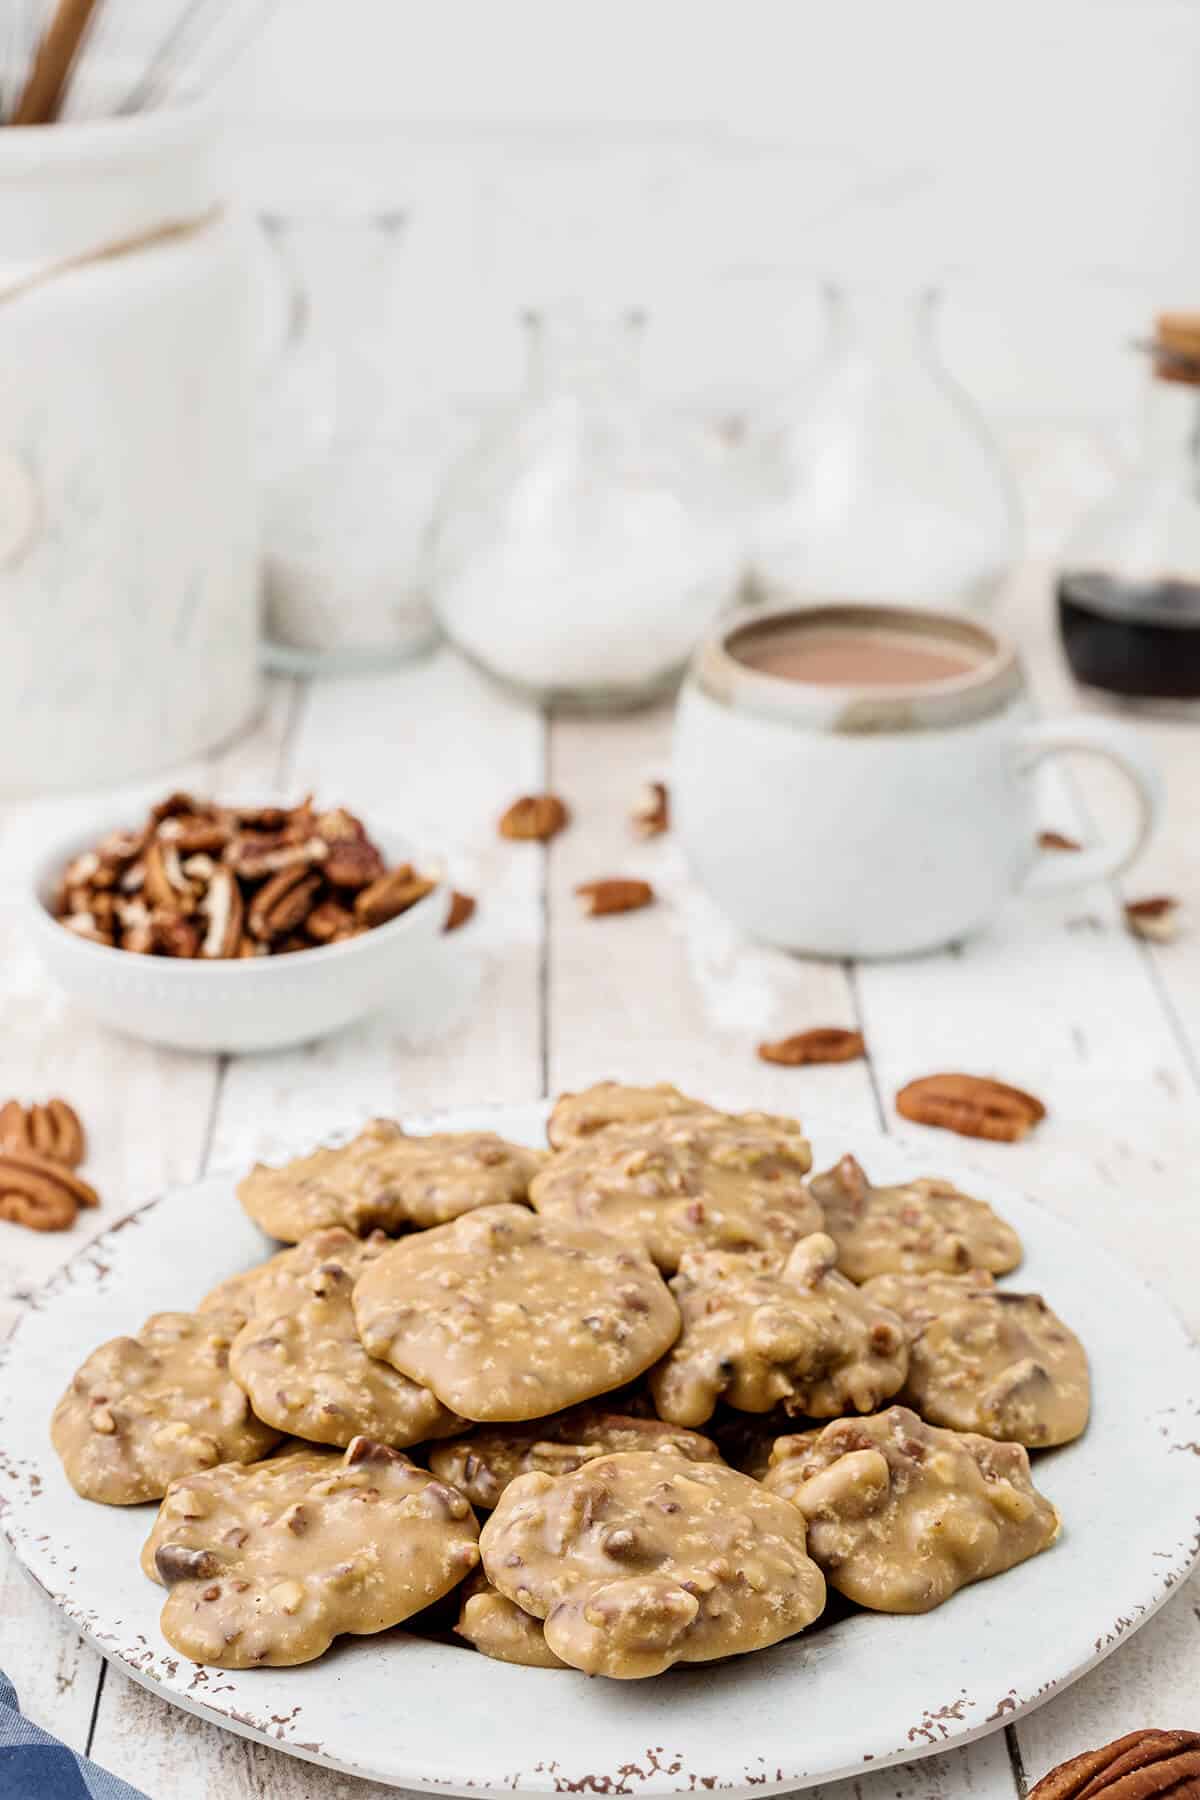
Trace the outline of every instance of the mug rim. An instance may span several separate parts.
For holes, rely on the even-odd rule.
[[[850,734],[937,729],[978,720],[1005,710],[1024,686],[1016,646],[991,625],[963,612],[912,604],[897,605],[832,597],[814,600],[782,602],[728,619],[698,650],[691,673],[695,683],[711,698],[736,710],[774,720]],[[962,673],[945,678],[888,685],[809,682],[755,668],[736,654],[738,641],[769,634],[790,623],[859,628],[880,626],[967,645],[983,653],[978,663]]]

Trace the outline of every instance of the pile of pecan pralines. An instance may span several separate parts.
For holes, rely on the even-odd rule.
[[[346,940],[393,919],[426,896],[435,885],[406,863],[390,869],[359,819],[343,808],[316,812],[310,797],[296,807],[235,808],[176,793],[154,807],[141,829],[116,832],[72,860],[63,873],[53,899],[53,914],[65,928],[89,940],[141,954],[194,958],[245,958],[303,950]]]

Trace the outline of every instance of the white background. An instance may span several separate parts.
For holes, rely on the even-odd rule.
[[[429,368],[463,394],[501,391],[516,368],[515,307],[578,287],[649,305],[656,327],[647,344],[650,378],[678,397],[741,408],[786,383],[817,340],[811,280],[827,272],[946,284],[945,358],[1008,440],[1034,432],[1046,444],[1033,475],[1040,489],[1064,479],[1084,496],[1131,422],[1139,371],[1127,344],[1159,307],[1200,303],[1200,107],[1200,5],[1189,0],[634,0],[284,0],[260,41],[224,85],[223,96],[238,121],[246,192],[279,205],[341,195],[411,209],[411,331],[428,344]]]

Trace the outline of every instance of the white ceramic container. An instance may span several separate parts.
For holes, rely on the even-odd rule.
[[[786,608],[725,629],[699,650],[681,697],[676,727],[673,812],[693,872],[727,914],[754,937],[790,950],[831,957],[888,957],[931,949],[974,933],[1016,892],[1069,888],[1115,875],[1138,854],[1161,810],[1161,783],[1147,752],[1131,729],[1103,719],[1080,716],[1033,722],[1015,652],[997,634],[963,615],[908,609],[834,604]],[[858,689],[806,684],[759,671],[738,658],[739,644],[782,620],[854,627],[877,624],[962,642],[980,661],[967,675],[914,688]],[[1032,773],[1045,756],[1068,750],[1092,751],[1116,765],[1132,787],[1136,817],[1123,839],[1076,854],[1038,850]]]
[[[186,106],[135,116],[0,132],[0,703],[0,793],[19,794],[116,780],[177,762],[219,743],[245,722],[255,707],[257,616],[252,443],[249,261],[244,227],[225,211],[226,180],[215,121]]]
[[[55,883],[68,861],[106,835],[103,824],[48,848],[38,859],[24,903],[25,921],[46,969],[70,999],[103,1024],[120,1033],[177,1049],[230,1053],[269,1050],[318,1039],[404,997],[406,986],[420,981],[449,911],[450,891],[443,883],[400,917],[346,942],[272,957],[207,961],[144,956],[82,939],[57,922],[48,909]],[[412,847],[390,833],[375,833],[389,866],[413,859]]]

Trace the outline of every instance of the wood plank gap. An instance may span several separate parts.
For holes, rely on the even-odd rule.
[[[1004,1731],[1006,1745],[1019,1800],[1025,1800],[1028,1792],[1028,1780],[1015,1726],[1007,1725]]]
[[[541,1096],[548,1097],[550,1093],[551,1043],[551,900],[550,859],[554,852],[555,839],[542,847],[539,896],[541,935],[538,966],[539,1083]],[[553,715],[548,711],[542,711],[540,722],[541,787],[544,793],[553,793]]]
[[[215,1141],[217,1125],[227,1077],[232,1059],[229,1054],[221,1054],[217,1060],[208,1113],[197,1162],[197,1179],[207,1175]]]
[[[99,1711],[109,1665],[107,1659],[101,1657],[96,1686],[84,1749],[85,1755],[90,1755],[98,1721]]]
[[[842,965],[849,991],[856,1028],[864,1035],[866,1072],[880,1127],[885,1132],[890,1131],[890,1122],[865,1026],[864,1010],[861,1001],[857,964],[847,958]]]

